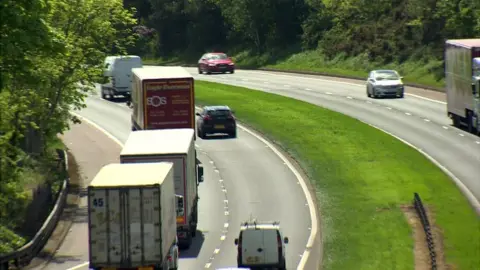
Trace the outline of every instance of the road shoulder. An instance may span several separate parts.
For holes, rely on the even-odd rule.
[[[80,198],[86,195],[85,189],[96,174],[104,165],[119,162],[119,155],[122,148],[104,133],[83,120],[83,123],[74,125],[60,137],[67,147],[69,162],[69,166],[68,170],[70,178],[70,182],[68,190],[67,204],[64,209],[61,218],[47,243],[37,257],[33,259],[27,269],[43,269],[47,267],[49,263],[57,254],[59,249],[70,230],[73,223],[73,219],[79,207]]]

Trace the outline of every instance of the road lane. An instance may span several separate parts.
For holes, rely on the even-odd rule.
[[[199,247],[194,253],[189,250],[181,252],[180,269],[195,269],[236,266],[236,248],[232,240],[238,236],[238,232],[241,222],[251,217],[261,220],[279,220],[284,232],[290,239],[287,249],[287,263],[290,269],[295,269],[300,261],[309,237],[311,223],[309,211],[305,196],[297,179],[280,158],[255,137],[239,128],[238,139],[223,139],[217,138],[204,140],[200,139],[196,142],[200,160],[206,165],[205,182],[200,185],[199,222],[198,228],[201,232],[202,238],[202,244],[195,244]],[[127,139],[130,132],[130,116],[131,110],[123,104],[102,100],[97,94],[86,99],[87,107],[78,113],[93,122],[123,142]],[[86,234],[86,228],[74,232],[70,237],[67,245],[73,246],[77,244],[75,239]],[[85,265],[80,265],[77,269],[87,269]],[[89,252],[85,249],[83,256]],[[321,257],[316,254],[314,259]]]
[[[295,98],[343,113],[379,127],[407,141],[421,149],[434,158],[461,180],[464,184],[479,201],[480,197],[480,138],[461,130],[451,127],[451,122],[446,115],[446,105],[441,103],[442,94],[436,93],[432,94],[418,89],[411,89],[416,95],[423,92],[430,98],[434,96],[441,101],[430,100],[408,95],[403,99],[372,99],[367,97],[364,84],[350,80],[346,82],[335,79],[328,80],[310,75],[289,75],[272,72],[239,70],[234,74],[206,75],[198,75],[194,68],[187,68],[197,79],[242,86]]]

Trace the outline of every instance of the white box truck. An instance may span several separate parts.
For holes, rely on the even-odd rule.
[[[467,128],[469,132],[476,134],[480,134],[480,39],[458,39],[456,40],[447,40],[445,48],[445,72],[446,90],[448,115],[452,120],[454,126],[459,127],[463,126]]]
[[[127,163],[163,162],[161,161],[173,162],[174,166],[175,192],[176,195],[183,197],[183,206],[176,206],[180,208],[177,218],[177,234],[180,248],[189,248],[196,233],[198,218],[198,184],[203,181],[203,166],[197,162],[194,140],[194,129],[187,128],[183,129],[178,129],[142,130],[131,132],[120,154],[120,163]]]
[[[135,55],[128,55],[124,56],[107,56],[104,61],[104,77],[109,81],[101,85],[101,92],[102,98],[107,100],[112,99],[116,96],[123,96],[129,99],[131,95],[132,89],[132,68],[140,68],[144,66],[140,57]]]
[[[123,268],[121,269],[149,269],[153,270],[174,268],[169,260],[176,245],[176,198],[174,192],[173,164],[169,162],[161,163],[125,164],[110,164],[103,167],[97,174],[88,187],[89,269]],[[178,265],[178,252],[174,257],[174,266]]]

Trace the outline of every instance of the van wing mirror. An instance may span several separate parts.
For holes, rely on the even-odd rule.
[[[196,112],[198,113],[194,113],[196,114],[194,115],[201,116],[200,113]]]
[[[284,243],[287,244],[289,243],[289,241],[288,237],[284,237]]]
[[[237,245],[238,245],[239,241],[237,237],[234,241],[234,244]]]
[[[198,182],[200,183],[204,181],[204,169],[203,165],[199,164],[198,163],[197,168]]]

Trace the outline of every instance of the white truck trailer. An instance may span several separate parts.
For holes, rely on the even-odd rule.
[[[447,40],[445,50],[445,75],[446,85],[447,105],[448,115],[452,120],[454,126],[459,127],[463,126],[467,128],[469,132],[476,134],[480,134],[480,39],[460,39],[456,40]]]
[[[203,166],[197,162],[194,138],[195,129],[185,128],[174,129],[140,130],[139,131],[131,132],[120,154],[120,163],[127,163],[164,162],[162,161],[173,162],[174,166],[175,194],[184,199],[176,206],[180,209],[177,218],[177,234],[180,247],[189,248],[196,233],[198,218],[198,184],[203,181]]]
[[[174,255],[173,265],[169,260],[176,245],[176,198],[174,192],[173,164],[169,162],[162,163],[126,164],[110,164],[103,167],[97,174],[88,187],[89,269],[143,269],[160,270],[174,269],[178,262],[178,253]]]

